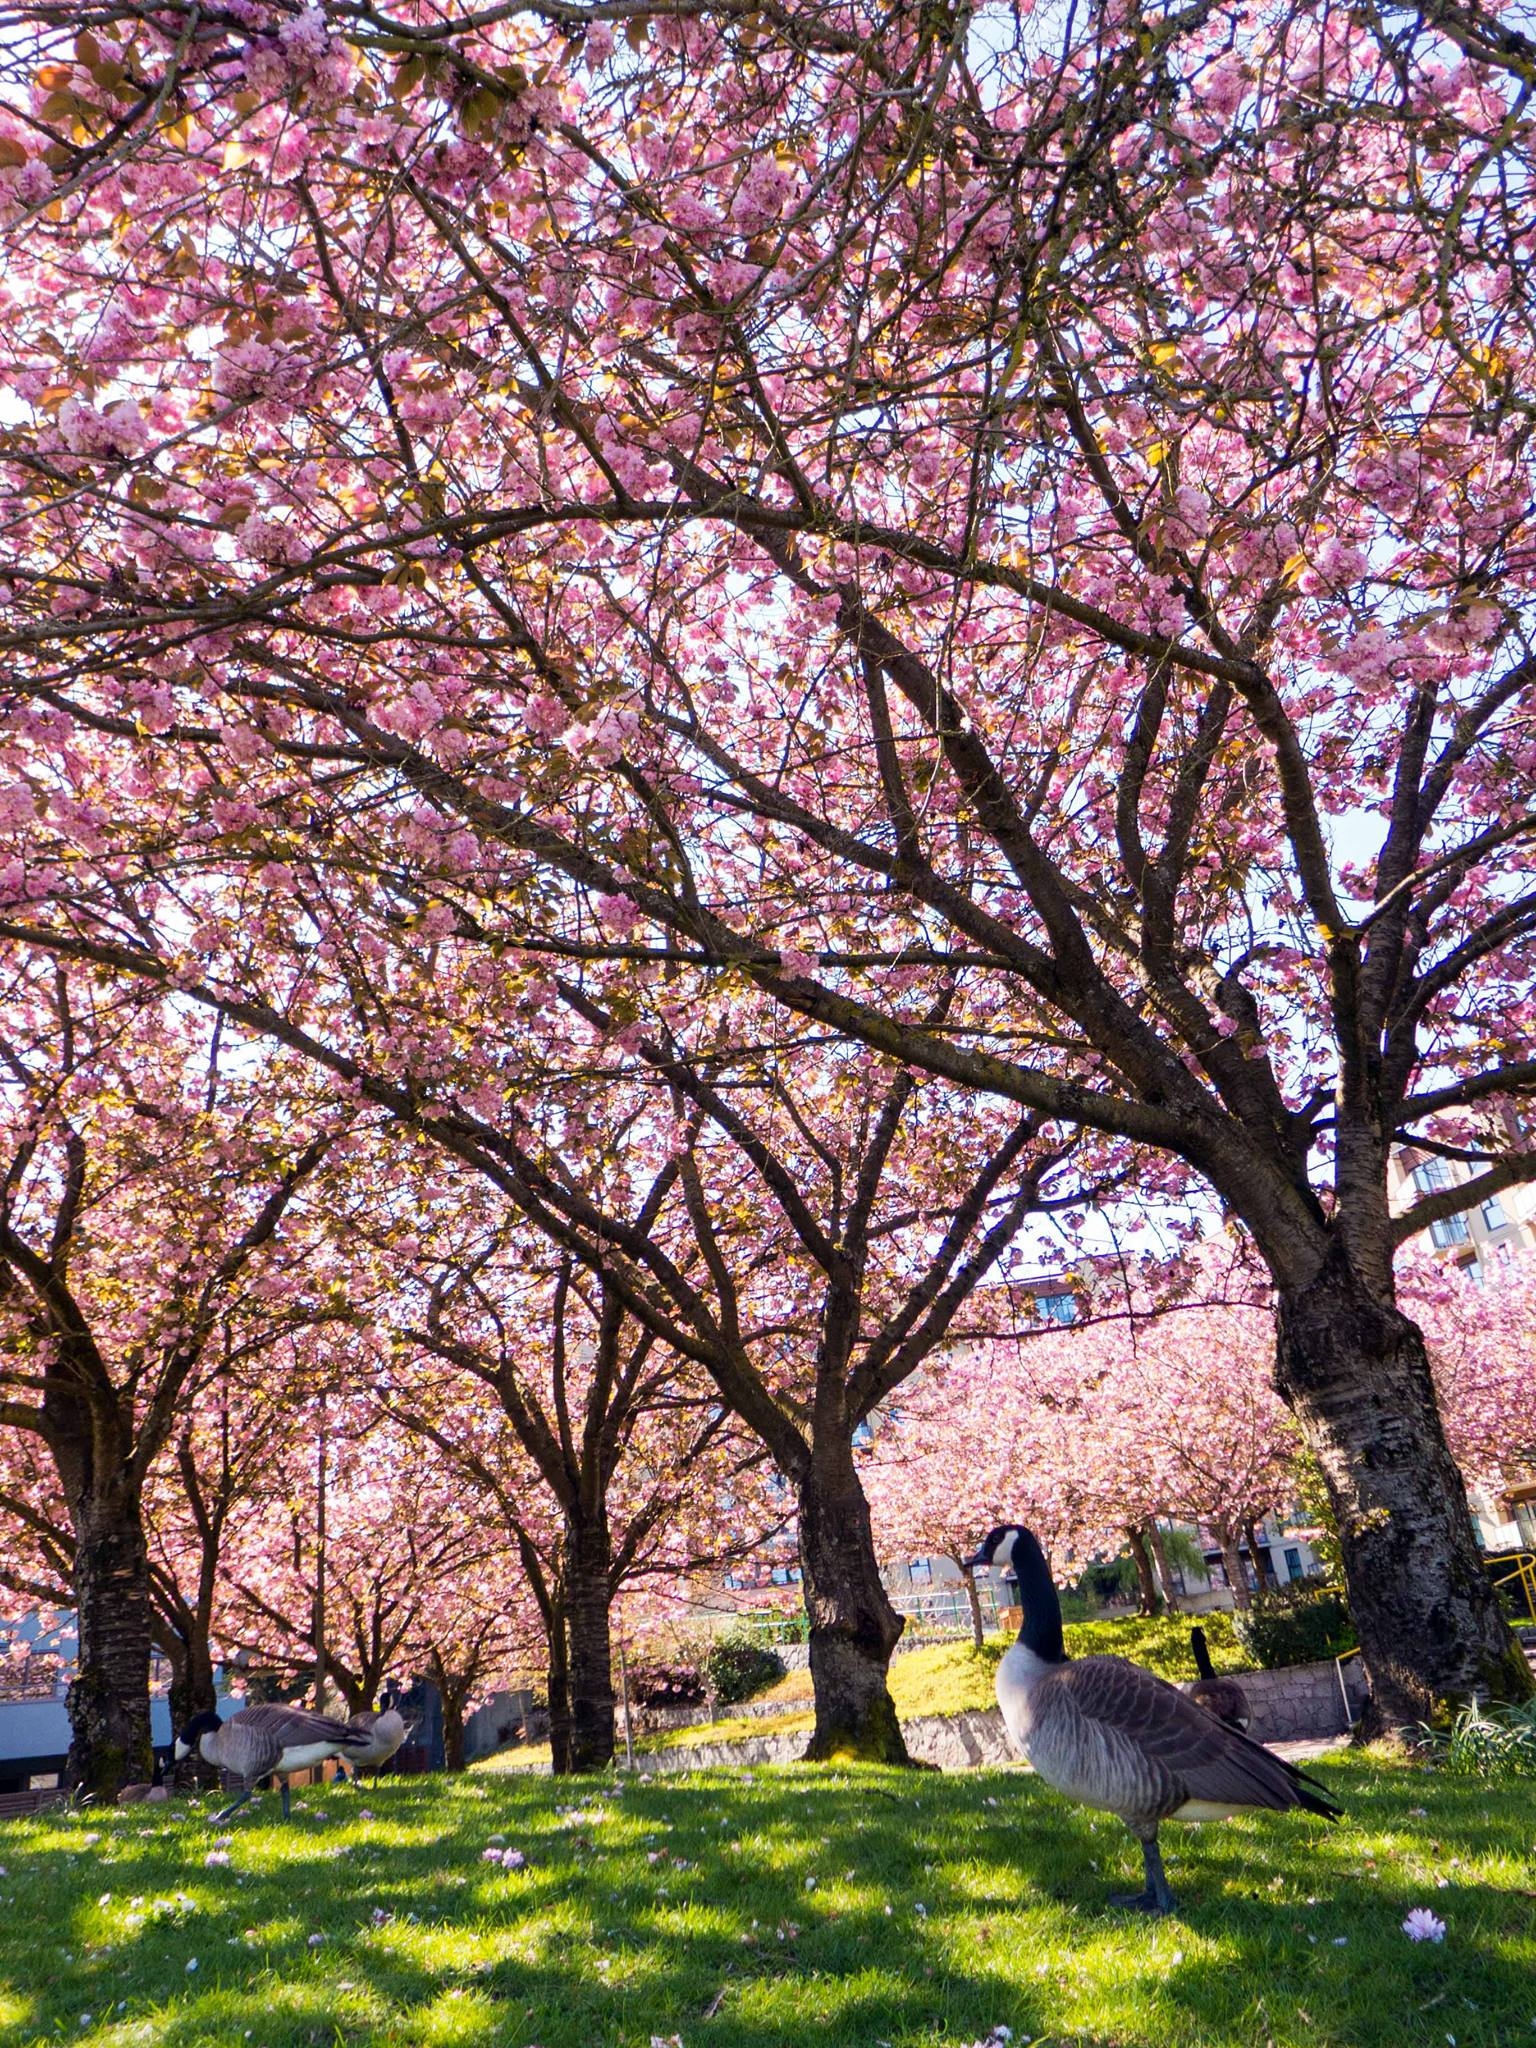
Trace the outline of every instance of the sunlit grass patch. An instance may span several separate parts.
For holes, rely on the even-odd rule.
[[[1430,1776],[1385,1758],[1325,1761],[1351,1817],[1336,1830],[1290,1815],[1166,1833],[1180,1918],[1151,1925],[1108,1908],[1105,1894],[1138,1878],[1135,1845],[1115,1821],[1070,1807],[1016,1770],[942,1778],[868,1769],[758,1771],[564,1784],[522,1775],[407,1780],[317,1796],[286,1830],[273,1802],[217,1831],[206,1825],[213,1801],[149,1825],[130,1811],[8,1824],[0,1846],[0,2021],[7,2043],[77,2040],[98,2048],[403,2048],[428,2041],[502,2048],[638,2048],[679,2035],[687,2047],[963,2048],[999,2024],[1055,2048],[1438,2048],[1503,2048],[1536,2034],[1536,1857],[1528,1792]],[[1412,1944],[1400,1927],[1408,1908],[1426,1904],[1448,1923],[1444,1943]],[[526,1858],[519,1870],[484,1860],[494,1837]],[[217,1832],[230,1835],[228,1865],[204,1863]]]

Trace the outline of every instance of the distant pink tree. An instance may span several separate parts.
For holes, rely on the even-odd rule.
[[[869,1484],[883,1543],[911,1554],[926,1550],[960,1560],[994,1521],[1029,1520],[1057,1555],[1128,1541],[1149,1583],[1158,1517],[1210,1524],[1222,1544],[1236,1597],[1247,1600],[1237,1549],[1242,1531],[1285,1496],[1297,1437],[1271,1382],[1274,1323],[1262,1305],[1170,1302],[1168,1288],[1137,1290],[1123,1315],[1104,1300],[1085,1324],[956,1348],[935,1360],[885,1419],[871,1451]],[[1197,1266],[1183,1280],[1218,1278],[1210,1268]]]
[[[1475,1278],[1453,1263],[1425,1253],[1405,1263],[1404,1290],[1425,1330],[1436,1389],[1452,1450],[1469,1482],[1487,1481],[1529,1470],[1536,1461],[1536,1258],[1515,1256]]]

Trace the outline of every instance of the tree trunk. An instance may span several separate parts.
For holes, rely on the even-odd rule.
[[[1246,1570],[1243,1564],[1236,1526],[1225,1518],[1213,1523],[1221,1548],[1223,1561],[1236,1609],[1245,1610],[1251,1607],[1251,1598]]]
[[[803,1596],[810,1625],[809,1657],[817,1719],[805,1760],[859,1759],[909,1766],[910,1762],[887,1684],[889,1660],[905,1624],[892,1606],[879,1576],[867,1503],[854,1464],[851,1447],[845,1440],[816,1446],[797,1489]]]
[[[1148,1536],[1160,1583],[1169,1609],[1175,1613],[1180,1611],[1179,1597],[1167,1551],[1163,1530],[1157,1519],[1153,1518],[1148,1525]]]
[[[1521,1701],[1536,1689],[1486,1574],[1462,1479],[1445,1441],[1422,1334],[1393,1304],[1374,1297],[1337,1246],[1310,1286],[1281,1294],[1279,1309],[1276,1380],[1322,1470],[1338,1525],[1347,1594],[1372,1692],[1367,1733],[1414,1726],[1450,1704],[1475,1697]]]
[[[612,1674],[610,1556],[607,1526],[601,1521],[596,1527],[567,1527],[565,1553],[565,1595],[568,1619],[569,1655],[570,1742],[566,1767],[572,1774],[605,1770],[613,1761],[615,1742],[615,1697]]]
[[[1139,1595],[1139,1613],[1152,1618],[1162,1613],[1163,1605],[1144,1528],[1138,1525],[1126,1525],[1124,1532],[1137,1572]]]
[[[440,1687],[442,1701],[445,1766],[449,1772],[462,1772],[465,1768],[466,1696],[455,1688]]]
[[[562,1602],[554,1602],[549,1613],[547,1644],[547,1683],[552,1769],[557,1776],[571,1772],[572,1721],[569,1682],[569,1654],[566,1616]]]
[[[1262,1596],[1276,1589],[1276,1580],[1271,1569],[1267,1547],[1262,1544],[1255,1521],[1251,1517],[1243,1523],[1243,1532],[1247,1542],[1255,1576],[1257,1593]]]
[[[172,1677],[169,1689],[169,1707],[173,1734],[200,1712],[216,1710],[217,1697],[211,1650],[206,1638],[191,1640],[179,1632],[175,1636],[176,1650],[170,1654]]]
[[[962,1564],[960,1569],[968,1600],[973,1636],[974,1646],[978,1649],[984,1648],[985,1632],[982,1609],[974,1571],[969,1565]]]
[[[152,1631],[148,1560],[138,1501],[129,1489],[119,1486],[71,1502],[75,1534],[74,1584],[79,1644],[76,1676],[67,1694],[72,1737],[66,1774],[71,1785],[109,1803],[125,1783],[149,1781],[153,1768],[150,1726],[149,1671]]]

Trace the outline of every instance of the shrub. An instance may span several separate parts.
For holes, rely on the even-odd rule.
[[[785,1675],[786,1667],[783,1660],[771,1649],[741,1638],[723,1637],[711,1645],[705,1663],[704,1678],[721,1705],[731,1705],[750,1698],[775,1683]]]
[[[1094,1619],[1101,1611],[1098,1603],[1079,1591],[1067,1588],[1059,1594],[1063,1623],[1082,1623]]]
[[[1257,1598],[1250,1610],[1233,1615],[1235,1637],[1262,1668],[1271,1669],[1338,1656],[1356,1647],[1356,1636],[1343,1597],[1329,1588],[1286,1588]]]
[[[1473,1703],[1459,1710],[1447,1731],[1424,1731],[1440,1766],[1452,1774],[1490,1779],[1512,1776],[1536,1777],[1536,1700],[1517,1705],[1483,1707]]]
[[[1197,1622],[1205,1631],[1213,1664],[1219,1675],[1240,1671],[1250,1662],[1238,1649],[1227,1612],[1220,1610],[1200,1614],[1166,1613],[1156,1618],[1136,1616],[1094,1620],[1066,1627],[1066,1646],[1071,1656],[1110,1655],[1121,1656],[1143,1665],[1172,1682],[1190,1681],[1197,1675],[1190,1646],[1190,1630]]]
[[[658,1661],[639,1665],[630,1669],[628,1682],[631,1701],[640,1706],[669,1708],[692,1706],[702,1703],[706,1695],[705,1679],[697,1665],[679,1661],[662,1662]]]
[[[1081,1575],[1074,1590],[1086,1601],[1097,1605],[1114,1604],[1135,1598],[1138,1590],[1138,1578],[1135,1563],[1127,1553],[1113,1560],[1091,1563]]]

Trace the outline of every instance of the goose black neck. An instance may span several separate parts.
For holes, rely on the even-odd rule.
[[[1023,1609],[1023,1616],[1018,1641],[1046,1663],[1066,1662],[1059,1598],[1044,1554],[1036,1538],[1027,1530],[1021,1530],[1014,1543],[1012,1561]]]
[[[1212,1680],[1216,1676],[1209,1654],[1205,1634],[1202,1628],[1196,1626],[1191,1632],[1191,1647],[1198,1676],[1202,1680]]]

